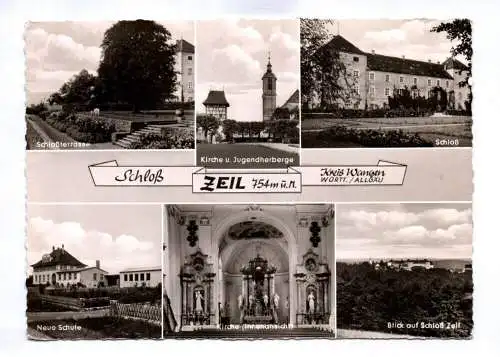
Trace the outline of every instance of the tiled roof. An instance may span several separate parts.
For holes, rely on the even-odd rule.
[[[211,90],[208,95],[206,99],[203,103],[205,106],[210,105],[223,105],[227,107],[229,107],[229,103],[226,99],[224,91]]]
[[[288,104],[297,103],[298,105],[299,101],[299,90],[295,90],[288,100],[285,102],[284,106],[286,106]]]
[[[330,48],[339,51],[357,54],[364,55],[365,53],[355,46],[355,45],[348,41],[343,37],[339,35],[336,35],[327,44],[322,47],[325,48]]]
[[[468,67],[464,64],[458,60],[450,57],[443,62],[445,69],[451,69],[464,70],[468,70]]]
[[[406,74],[431,77],[453,79],[453,77],[447,72],[442,64],[433,63],[427,62],[388,56],[370,53],[366,53],[367,59],[367,70]]]
[[[86,265],[81,262],[74,257],[63,248],[58,248],[54,250],[44,258],[32,265],[33,268],[48,267],[59,265],[63,265],[72,266],[80,268],[86,267]]]
[[[194,54],[195,52],[195,47],[190,43],[183,39],[181,40],[177,40],[176,43],[176,52],[190,53]]]

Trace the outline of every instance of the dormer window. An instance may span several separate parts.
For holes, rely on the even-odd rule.
[[[353,62],[359,62],[359,57],[355,56],[353,58]]]

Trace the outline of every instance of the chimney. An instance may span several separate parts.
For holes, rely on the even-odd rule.
[[[55,251],[55,246],[53,246],[52,249],[52,251]]]
[[[437,64],[440,64],[440,61],[437,61]]]
[[[431,59],[428,59],[428,63],[431,63],[432,62]]]
[[[375,50],[372,49],[371,53],[374,54],[375,54]]]
[[[96,268],[99,269],[100,269],[100,260],[96,260]]]
[[[405,59],[405,55],[402,55],[402,58]]]

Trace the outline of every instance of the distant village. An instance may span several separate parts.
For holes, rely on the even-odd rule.
[[[369,264],[373,266],[375,270],[394,270],[398,271],[403,270],[409,271],[422,270],[428,270],[437,268],[434,263],[430,260],[424,259],[417,259],[395,260],[385,260],[387,261],[382,260],[378,261],[373,260],[369,260]],[[472,270],[472,264],[467,263],[461,268],[448,268],[447,270],[451,272],[460,273],[464,273]]]

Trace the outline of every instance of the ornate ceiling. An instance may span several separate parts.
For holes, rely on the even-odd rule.
[[[234,225],[229,228],[227,235],[230,239],[235,240],[250,239],[257,238],[266,239],[279,238],[283,238],[283,233],[279,230],[273,226],[266,223],[255,221],[245,221]]]

